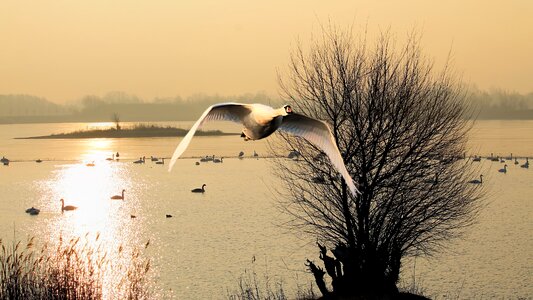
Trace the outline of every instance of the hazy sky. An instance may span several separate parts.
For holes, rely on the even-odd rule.
[[[482,0],[470,1],[413,1],[335,1],[311,0],[293,1],[183,0],[161,1],[129,0],[93,0],[89,1],[57,0],[41,1],[1,0],[0,5],[0,94],[25,93],[44,97],[55,102],[74,100],[88,94],[102,95],[110,91],[123,91],[148,99],[155,97],[186,96],[196,93],[230,95],[262,91],[276,96],[278,90],[276,70],[283,70],[297,38],[304,40],[330,19],[342,27],[353,25],[357,28],[368,27],[370,40],[378,30],[388,28],[400,38],[416,27],[423,33],[422,41],[426,54],[438,61],[444,60],[452,48],[455,68],[463,74],[464,80],[483,89],[500,88],[526,93],[533,91],[533,1],[525,0],[503,1]]]

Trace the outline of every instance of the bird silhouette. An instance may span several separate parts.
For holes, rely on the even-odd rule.
[[[27,209],[26,210],[25,212],[30,214],[31,215],[38,215],[40,212],[40,210],[36,208],[32,207]]]
[[[116,200],[124,200],[124,197],[125,189],[123,189],[121,195],[115,195],[111,196],[111,198],[109,199]]]
[[[196,188],[192,190],[191,191],[191,192],[196,193],[203,193],[205,192],[205,188],[206,184],[203,184],[201,188]]]
[[[62,212],[65,211],[69,211],[76,210],[78,207],[70,205],[65,206],[64,203],[64,199],[60,199],[61,203],[62,203],[61,208]]]
[[[474,184],[482,184],[483,182],[483,175],[480,175],[480,180],[476,179],[469,181],[469,183]]]

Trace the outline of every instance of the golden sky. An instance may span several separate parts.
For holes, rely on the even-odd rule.
[[[368,39],[372,39],[379,30],[388,28],[399,37],[406,36],[414,27],[423,33],[422,42],[426,55],[442,62],[452,50],[455,69],[460,72],[466,82],[483,89],[500,88],[525,93],[533,91],[533,1],[525,0],[503,1],[460,0],[442,1],[419,0],[371,1],[275,0],[271,1],[217,0],[97,0],[85,1],[63,0],[36,1],[18,0],[1,0],[0,5],[0,94],[24,93],[44,97],[55,102],[74,100],[88,94],[102,95],[110,91],[122,91],[137,95],[147,100],[157,97],[186,96],[197,93],[231,95],[262,91],[277,96],[277,70],[283,71],[297,39],[305,40],[329,19],[342,27],[368,28]]]

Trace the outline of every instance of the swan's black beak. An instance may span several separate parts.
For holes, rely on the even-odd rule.
[[[291,107],[292,106],[286,105],[285,108],[286,113],[289,114],[293,113],[293,111]]]

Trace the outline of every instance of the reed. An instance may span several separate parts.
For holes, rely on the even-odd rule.
[[[237,280],[236,286],[232,288],[228,288],[226,296],[227,300],[285,300],[289,299],[302,300],[311,300],[320,298],[314,292],[312,283],[306,286],[297,283],[292,295],[288,296],[284,282],[281,278],[272,278],[266,270],[263,275],[258,275],[253,267],[250,269],[245,269],[243,274],[241,274]]]
[[[86,234],[85,242],[80,243],[80,237],[65,242],[60,236],[57,246],[51,247],[47,243],[39,248],[35,248],[33,236],[24,244],[20,241],[14,241],[7,245],[0,240],[0,299],[26,299],[30,300],[39,299],[150,299],[153,292],[147,280],[150,269],[150,260],[143,258],[139,249],[135,249],[130,253],[126,253],[121,245],[116,253],[105,252],[98,242],[99,234],[94,241],[89,241]],[[119,274],[120,278],[109,278],[110,274]],[[144,248],[148,247],[149,243],[145,243]]]

